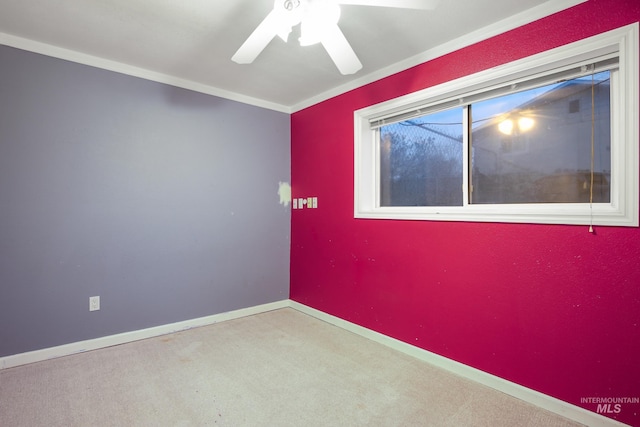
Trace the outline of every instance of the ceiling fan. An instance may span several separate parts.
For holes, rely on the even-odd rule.
[[[353,5],[387,7],[413,9],[433,9],[437,4],[439,0],[275,0],[273,9],[252,33],[233,56],[232,60],[237,63],[244,64],[253,62],[275,36],[279,36],[285,43],[294,26],[301,24],[299,43],[303,46],[321,43],[341,73],[346,75],[355,73],[362,68],[362,64],[337,24],[340,17],[340,5]]]

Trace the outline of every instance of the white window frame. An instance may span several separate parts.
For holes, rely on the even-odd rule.
[[[354,175],[355,187],[354,200],[354,218],[494,222],[569,224],[624,226],[638,227],[639,174],[638,103],[639,78],[638,67],[638,23],[630,25],[526,58],[368,107],[354,112]],[[380,207],[379,137],[371,125],[372,121],[414,110],[422,106],[479,93],[507,83],[526,81],[551,70],[561,69],[602,55],[618,56],[619,68],[611,77],[611,154],[612,170],[610,203],[472,204],[468,204],[468,167],[463,168],[463,191],[465,199],[463,206],[413,207]],[[468,165],[468,150],[465,150],[464,166]]]

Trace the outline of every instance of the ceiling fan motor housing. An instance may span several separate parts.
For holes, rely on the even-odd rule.
[[[296,8],[300,5],[300,0],[285,0],[283,5],[284,7],[287,11],[291,11]]]

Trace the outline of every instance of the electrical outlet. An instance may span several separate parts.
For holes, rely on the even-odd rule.
[[[94,296],[89,298],[89,311],[95,311],[100,310],[100,296]]]

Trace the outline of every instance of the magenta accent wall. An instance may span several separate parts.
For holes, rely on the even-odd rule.
[[[640,1],[592,0],[575,7],[307,108],[292,115],[292,180],[294,197],[318,196],[318,209],[292,210],[291,296],[293,300],[595,412],[597,404],[580,403],[582,397],[640,397],[640,228],[596,227],[596,234],[589,234],[587,226],[575,226],[376,220],[353,219],[353,114],[354,110],[639,21]],[[625,423],[640,426],[640,405],[626,404],[619,413],[605,414]]]

